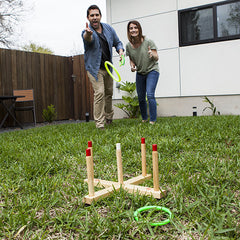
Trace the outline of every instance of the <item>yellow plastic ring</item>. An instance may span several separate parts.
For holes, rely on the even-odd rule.
[[[117,82],[120,82],[121,80],[120,74],[119,73],[116,68],[115,68],[111,62],[107,61],[106,60],[104,64],[106,69],[108,73],[113,79],[114,80]],[[118,77],[118,79],[114,76],[113,76],[108,67],[108,65],[112,67],[112,68],[116,73]]]

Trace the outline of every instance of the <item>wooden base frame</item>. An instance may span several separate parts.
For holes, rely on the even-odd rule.
[[[137,193],[141,195],[145,195],[152,196],[157,199],[163,198],[166,194],[166,190],[159,189],[158,170],[158,160],[157,145],[153,145],[153,155],[152,153],[153,161],[153,182],[154,186],[153,188],[141,186],[137,185],[142,183],[147,180],[152,178],[152,175],[146,173],[146,153],[145,140],[146,139],[142,138],[141,150],[142,158],[142,175],[123,181],[123,177],[122,164],[120,143],[117,143],[116,152],[118,168],[118,182],[110,181],[99,179],[94,179],[93,167],[92,144],[90,141],[88,144],[88,148],[86,151],[86,159],[87,163],[88,179],[85,179],[84,182],[88,183],[89,194],[84,197],[82,201],[86,204],[90,204],[104,198],[108,196],[115,191],[119,191],[121,188],[128,192],[132,194]],[[105,188],[94,193],[94,186]]]

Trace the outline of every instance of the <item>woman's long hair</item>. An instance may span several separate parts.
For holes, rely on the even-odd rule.
[[[130,20],[127,26],[127,33],[128,39],[130,43],[135,44],[137,42],[141,42],[144,37],[142,34],[142,28],[139,22],[135,20],[132,20],[131,22]],[[131,35],[129,29],[130,24],[133,24],[137,26],[139,33],[137,40],[136,42],[135,38],[131,37]]]

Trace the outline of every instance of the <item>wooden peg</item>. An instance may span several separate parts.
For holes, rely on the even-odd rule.
[[[152,153],[153,169],[153,179],[154,191],[159,191],[159,174],[158,170],[159,172],[158,165],[158,157],[157,146],[158,145],[154,144],[152,146]]]
[[[86,159],[87,169],[88,185],[89,195],[90,197],[94,196],[94,174],[93,163],[91,155],[91,149],[87,148],[89,149],[86,149]]]
[[[146,164],[146,149],[145,138],[141,138],[141,151],[142,167],[142,176],[146,177],[145,176],[147,175]]]
[[[122,160],[121,151],[121,147],[120,143],[117,143],[116,146],[116,154],[117,160],[118,176],[118,182],[121,184],[123,184],[123,173]]]

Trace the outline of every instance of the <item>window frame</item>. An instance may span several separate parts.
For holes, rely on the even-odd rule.
[[[189,8],[181,10],[178,11],[178,21],[179,41],[179,47],[188,46],[216,42],[233,40],[240,39],[240,34],[227,36],[222,37],[218,37],[217,12],[217,8],[218,6],[222,6],[227,4],[236,3],[240,3],[240,0],[228,0],[220,2],[205,5]],[[208,9],[208,8],[212,8],[213,10],[213,38],[204,40],[200,40],[185,42],[183,42],[182,35],[182,31],[183,29],[181,23],[181,14],[184,13],[188,12],[201,10]]]

